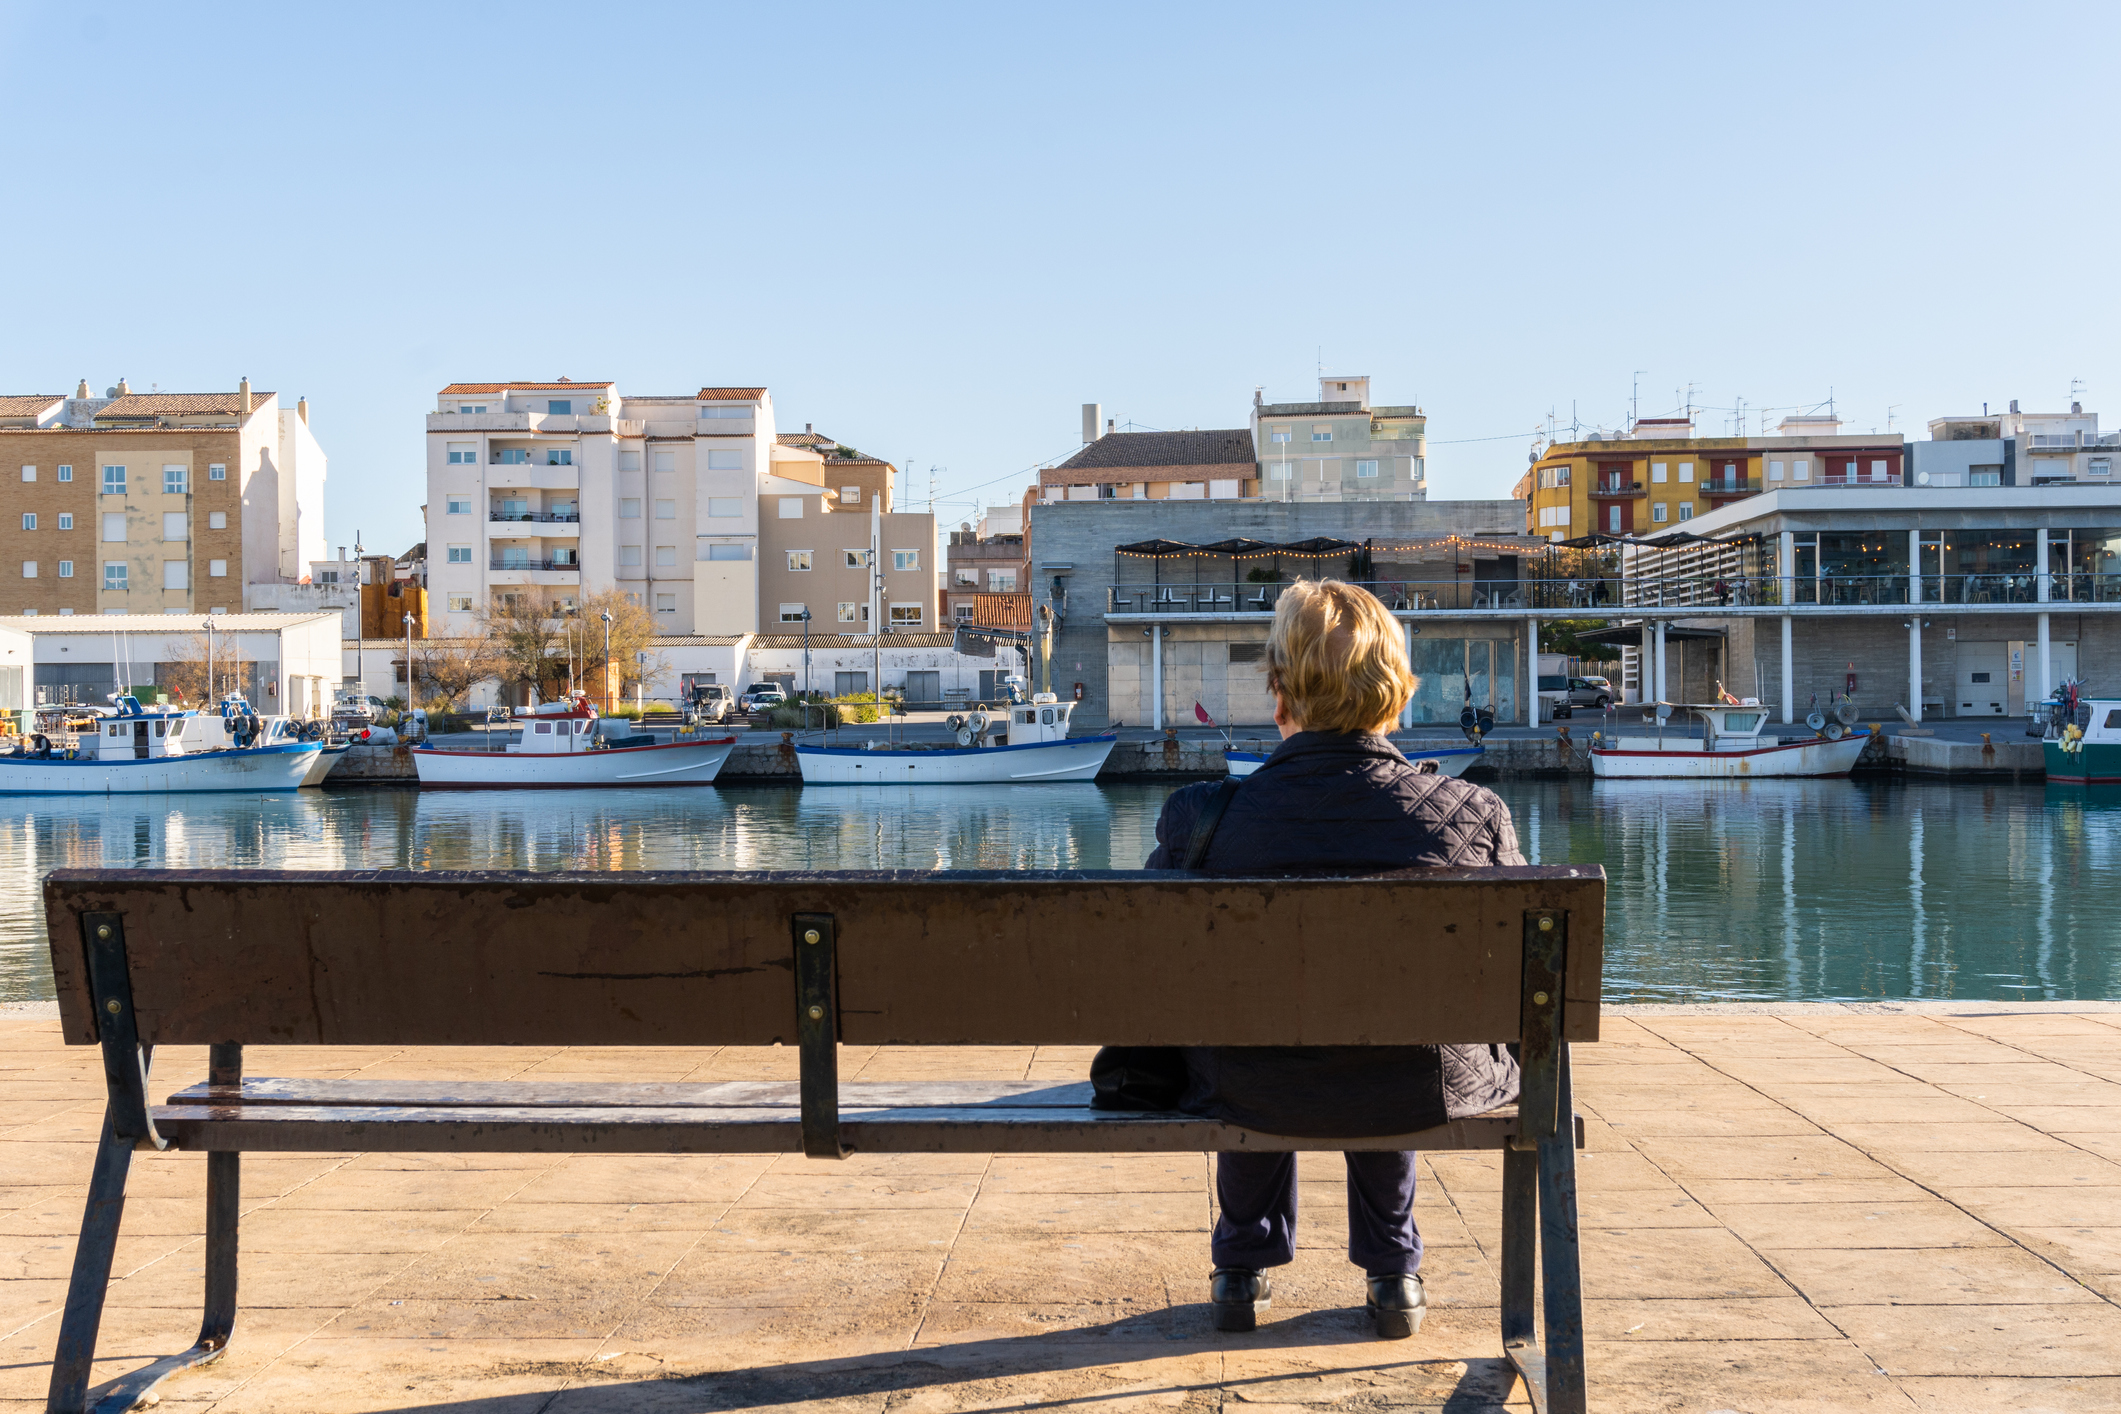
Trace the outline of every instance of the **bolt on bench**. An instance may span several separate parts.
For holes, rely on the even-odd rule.
[[[1422,1149],[1503,1151],[1502,1343],[1540,1411],[1581,1414],[1585,1387],[1568,1042],[1598,1038],[1605,878],[1599,867],[1416,870],[1330,878],[1213,877],[1173,872],[518,873],[55,870],[44,889],[65,1040],[102,1046],[109,1098],[50,1383],[50,1414],[82,1412],[134,1152],[172,1148],[208,1152],[205,1315],[197,1345],[120,1380],[106,1401],[125,1408],[166,1376],[220,1355],[236,1322],[241,1153],[314,1151],[644,1153],[1153,1152]],[[839,1083],[837,1044],[868,1045],[1264,1045],[1522,1043],[1521,1104],[1418,1133],[1337,1141],[1283,1138],[1172,1112],[1093,1110],[1088,1082]],[[245,1079],[242,1046],[734,1046],[797,1045],[800,1082],[702,1084]],[[208,1045],[209,1079],[153,1105],[147,1093],[154,1047]],[[1538,1265],[1544,1267],[1545,1348],[1534,1339]]]

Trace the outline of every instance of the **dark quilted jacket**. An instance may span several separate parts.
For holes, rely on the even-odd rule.
[[[1371,734],[1300,733],[1286,740],[1238,790],[1218,827],[1203,867],[1209,872],[1324,872],[1430,866],[1523,865],[1508,808],[1492,791],[1445,776],[1420,772],[1384,737]],[[1308,1137],[1353,1137],[1410,1132],[1487,1110],[1516,1098],[1518,1065],[1503,1048],[1484,1046],[1415,1047],[1191,1048],[1186,1053],[1190,1082],[1183,1109],[1271,1133]],[[1180,868],[1198,813],[1216,787],[1206,783],[1181,789],[1167,800],[1157,826],[1158,846],[1145,868]]]

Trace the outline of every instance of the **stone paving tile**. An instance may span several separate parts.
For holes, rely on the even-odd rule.
[[[2044,1305],[1936,1306],[1917,1308],[1864,1305],[1823,1308],[1823,1313],[1892,1375],[1979,1375],[2006,1372],[2013,1375],[2121,1376],[2121,1309],[2101,1302]]]
[[[2008,1238],[1949,1203],[1934,1198],[1911,1202],[1757,1204],[1716,1204],[1710,1211],[1745,1242],[1760,1248],[1919,1248],[2008,1246]]]
[[[2121,1378],[1970,1377],[1905,1378],[1898,1382],[1924,1414],[2107,1414],[2121,1406]]]
[[[1915,1181],[1940,1190],[1998,1186],[2006,1182],[2012,1186],[2103,1187],[2121,1186],[2121,1164],[2077,1149],[2001,1154],[1995,1152],[1941,1153],[1879,1147],[1874,1157]]]
[[[1908,1410],[1907,1396],[1848,1340],[1800,1340],[1656,1341],[1636,1339],[1588,1344],[1585,1362],[1598,1373],[1590,1388],[1590,1408],[1603,1414],[1704,1414],[1708,1411],[1741,1411],[1745,1414],[1821,1414],[1829,1410]]]
[[[2052,1263],[2015,1246],[1976,1248],[1781,1248],[1767,1254],[1774,1267],[1810,1302],[1820,1307],[1860,1304],[1907,1306],[1954,1305],[2054,1304],[2099,1300],[2098,1295]]]
[[[1950,1201],[1991,1225],[2010,1230],[2031,1226],[2094,1226],[2121,1225],[2121,1188],[2049,1185],[2023,1188],[1951,1188],[1942,1191]]]

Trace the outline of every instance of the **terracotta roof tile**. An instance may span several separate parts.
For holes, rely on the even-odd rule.
[[[699,400],[712,401],[749,401],[754,402],[762,400],[768,391],[762,387],[702,387],[696,396]]]
[[[1238,429],[1106,434],[1061,464],[1055,470],[1234,465],[1256,462],[1249,428]]]
[[[512,391],[524,391],[615,388],[613,381],[587,381],[478,383],[454,383],[441,390],[440,396],[491,394]]]
[[[98,420],[151,418],[160,416],[239,415],[241,393],[232,391],[200,394],[130,394],[110,402],[94,414]],[[252,407],[254,411],[276,395],[270,391],[252,391]]]
[[[0,417],[36,416],[46,411],[54,405],[64,401],[64,395],[0,395]]]

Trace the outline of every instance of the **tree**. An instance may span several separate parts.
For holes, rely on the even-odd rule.
[[[546,698],[559,696],[559,684],[565,673],[565,638],[552,606],[538,588],[527,586],[519,591],[495,593],[479,616],[479,627],[489,675],[510,687],[529,685]]]
[[[479,683],[501,677],[502,669],[490,640],[480,638],[432,640],[419,644],[415,658],[420,704],[432,712],[456,711]]]
[[[1609,621],[1601,619],[1548,620],[1541,627],[1542,650],[1580,659],[1607,662],[1620,660],[1621,654],[1617,647],[1603,643],[1582,641],[1578,635],[1609,626]]]
[[[178,642],[176,660],[158,665],[156,685],[165,688],[181,703],[211,705],[215,699],[239,687],[241,668],[232,634],[213,634],[211,671],[208,662],[209,646],[208,635],[202,632]]]
[[[607,642],[601,617],[607,611],[612,617],[609,635],[610,662],[617,667],[620,694],[628,693],[637,683],[661,673],[667,664],[654,647],[659,634],[651,612],[619,590],[607,590],[582,598],[579,609],[584,675],[591,683],[601,682]]]

